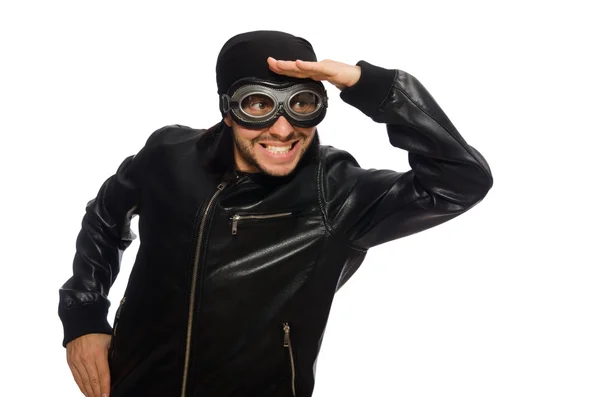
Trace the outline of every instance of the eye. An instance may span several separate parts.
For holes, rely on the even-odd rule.
[[[319,102],[319,98],[315,94],[311,92],[301,92],[293,97],[290,101],[290,106],[293,111],[298,113],[307,114],[314,112],[317,108]]]
[[[273,103],[272,99],[264,95],[248,95],[242,102],[242,110],[248,114],[258,116],[266,114],[270,112],[273,108]]]
[[[298,101],[293,104],[293,106],[294,108],[299,109],[303,109],[309,106],[310,104],[307,102],[302,101]]]
[[[250,101],[250,104],[249,102],[248,107],[261,110],[266,108],[267,106],[267,104],[263,101],[255,100],[257,101]]]

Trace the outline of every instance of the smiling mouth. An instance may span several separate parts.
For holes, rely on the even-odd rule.
[[[275,154],[284,154],[289,152],[290,151],[298,144],[299,140],[291,143],[287,145],[281,146],[275,146],[262,143],[259,144],[268,151]]]

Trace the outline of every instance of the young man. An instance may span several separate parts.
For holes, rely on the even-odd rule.
[[[64,326],[68,363],[82,392],[90,396],[195,396],[311,396],[314,386],[314,369],[334,293],[352,276],[371,247],[427,229],[461,215],[485,197],[493,182],[486,160],[464,140],[426,90],[413,76],[399,70],[387,70],[362,61],[353,66],[329,60],[318,61],[308,41],[282,32],[260,31],[236,35],[225,44],[217,60],[217,82],[223,121],[206,131],[177,125],[157,130],[138,154],[126,159],[87,207],[77,245],[73,275],[60,290],[59,314]],[[350,154],[319,143],[316,127],[327,111],[327,94],[321,81],[327,81],[341,90],[341,98],[387,128],[391,145],[408,151],[412,171],[362,170]],[[107,321],[108,292],[119,271],[121,253],[132,241],[130,219],[139,213],[140,249],[112,329]],[[366,141],[373,131],[352,131]]]

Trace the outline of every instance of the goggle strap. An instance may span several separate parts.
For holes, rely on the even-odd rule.
[[[223,114],[227,114],[229,111],[235,107],[239,106],[239,104],[237,101],[233,101],[228,95],[224,94],[222,94],[219,98],[219,105],[220,109]]]

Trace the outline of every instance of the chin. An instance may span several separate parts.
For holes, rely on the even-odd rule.
[[[292,164],[294,165],[279,166],[275,165],[268,165],[260,164],[260,170],[264,173],[271,176],[278,177],[283,177],[288,175],[292,173],[296,169],[297,163]]]

